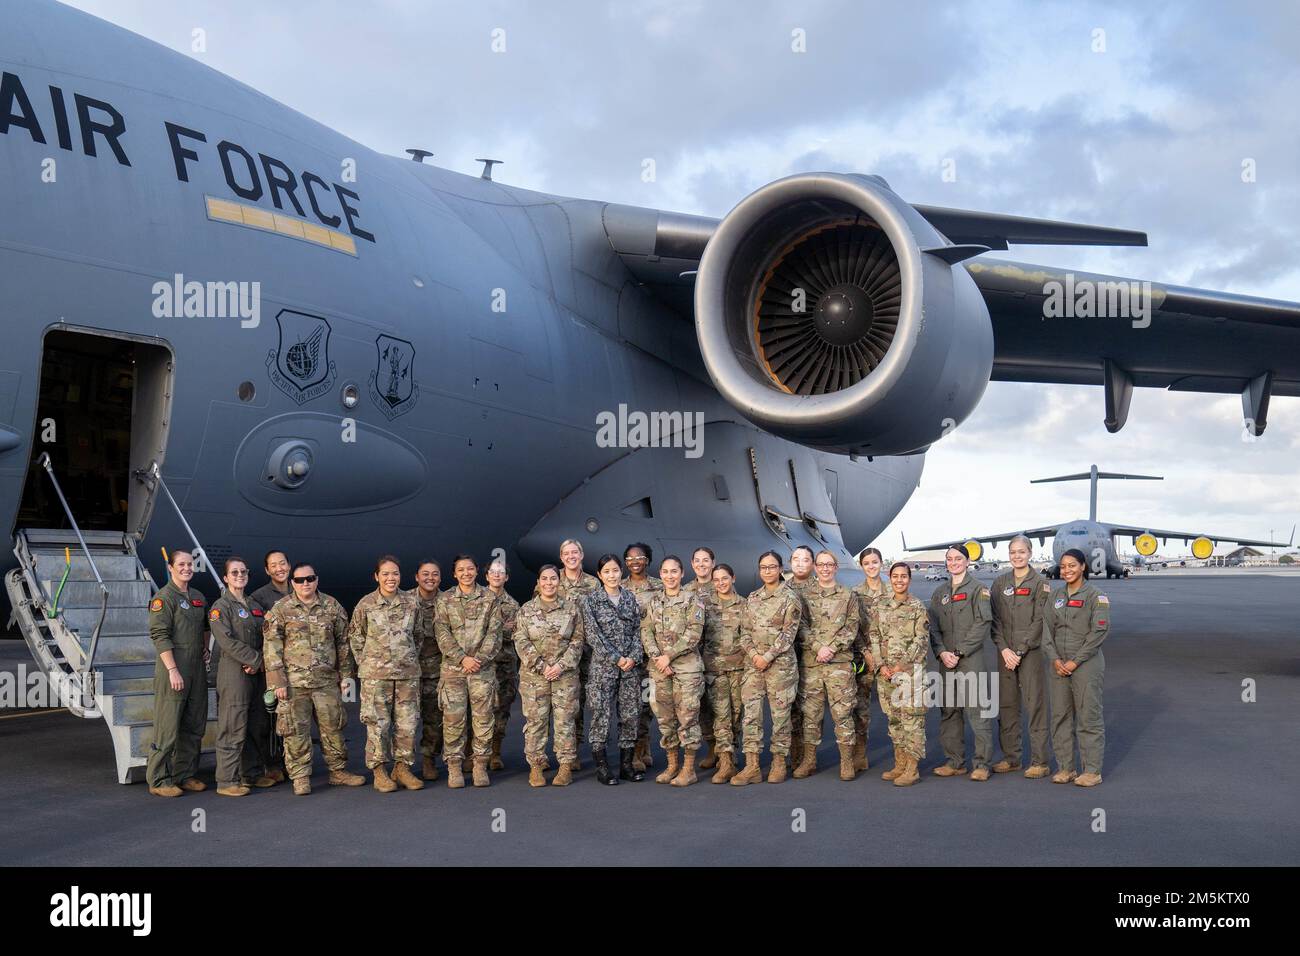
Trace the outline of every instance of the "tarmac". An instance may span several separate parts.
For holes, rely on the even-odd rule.
[[[522,722],[516,702],[505,745],[506,770],[493,774],[491,788],[449,791],[444,773],[422,791],[380,795],[371,788],[330,788],[318,752],[310,797],[297,797],[284,785],[235,800],[207,792],[169,800],[151,797],[143,785],[118,785],[107,728],[63,711],[0,710],[0,865],[313,865],[853,865],[1088,866],[1295,865],[1300,847],[1295,795],[1300,789],[1300,652],[1296,614],[1300,575],[1275,569],[1231,569],[1218,573],[1153,572],[1096,584],[1111,597],[1114,623],[1106,647],[1104,783],[1092,790],[1004,773],[983,784],[928,773],[941,762],[937,710],[928,714],[923,780],[909,788],[896,788],[878,778],[893,756],[885,721],[873,704],[869,752],[872,768],[852,782],[840,782],[829,719],[824,728],[818,773],[806,780],[739,788],[701,783],[684,789],[643,782],[599,787],[584,748],[583,769],[569,788],[529,788],[522,753]],[[352,704],[346,731],[351,769],[361,771],[364,731]],[[22,640],[0,640],[0,671],[33,665]],[[926,599],[935,584],[917,579],[914,593]],[[1254,701],[1243,701],[1245,682],[1253,685]],[[210,755],[200,776],[212,782]],[[656,769],[665,766],[656,738]]]

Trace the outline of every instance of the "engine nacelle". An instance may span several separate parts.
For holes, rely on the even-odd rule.
[[[922,450],[964,420],[979,402],[991,376],[993,347],[991,323],[982,295],[943,237],[879,177],[809,172],[774,181],[746,197],[721,221],[701,257],[695,291],[696,329],[704,361],[717,390],[740,412],[764,430],[818,449],[871,455],[904,454]]]

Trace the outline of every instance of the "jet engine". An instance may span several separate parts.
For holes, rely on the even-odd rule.
[[[844,453],[887,455],[920,452],[964,420],[979,402],[991,376],[994,339],[985,301],[960,261],[985,250],[984,246],[953,245],[878,176],[808,172],[772,182],[746,197],[719,223],[700,261],[695,290],[696,330],[705,364],[716,388],[743,415],[763,429],[809,446]]]

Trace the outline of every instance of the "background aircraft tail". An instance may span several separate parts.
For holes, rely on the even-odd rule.
[[[1156,476],[1111,472],[1101,472],[1094,463],[1089,472],[1072,474],[1031,480],[1031,483],[1041,483],[1080,480],[1090,480],[1090,503],[1089,520],[1097,522],[1097,483],[1099,479],[1156,480],[1163,480],[1163,476]]]

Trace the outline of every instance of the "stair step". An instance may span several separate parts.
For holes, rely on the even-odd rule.
[[[153,671],[154,667],[150,666],[147,673],[140,676],[111,677],[105,672],[101,677],[97,686],[101,695],[105,697],[143,692],[152,694],[154,683]]]
[[[105,612],[100,633],[102,638],[107,635],[124,636],[147,633],[149,626],[147,605],[127,608],[110,606]],[[75,608],[66,610],[63,614],[64,620],[69,629],[76,631],[84,646],[88,646],[89,641],[100,618],[100,608]]]
[[[105,718],[111,716],[112,724],[131,726],[152,725],[154,717],[154,695],[151,686],[147,691],[114,694],[105,701]],[[214,688],[209,688],[207,719],[212,722],[217,716],[217,696]]]
[[[108,603],[110,608],[147,608],[153,589],[148,581],[133,580],[129,581],[104,581],[108,591]],[[103,592],[96,581],[82,582],[67,581],[58,597],[58,605],[61,610],[92,609],[97,612],[101,605]],[[58,590],[58,580],[41,580],[42,585],[52,602]]]
[[[130,753],[133,758],[147,759],[152,741],[153,726],[151,721],[142,724],[130,726]],[[217,729],[215,718],[207,722],[200,747],[202,751],[211,751],[215,749]]]
[[[118,550],[113,552],[92,553],[96,567],[104,580],[131,580],[139,576],[138,566],[135,558]],[[57,551],[32,551],[37,577],[52,578],[56,582],[61,578],[68,563],[63,552],[61,548]],[[96,581],[95,576],[84,554],[74,547],[68,581]]]

